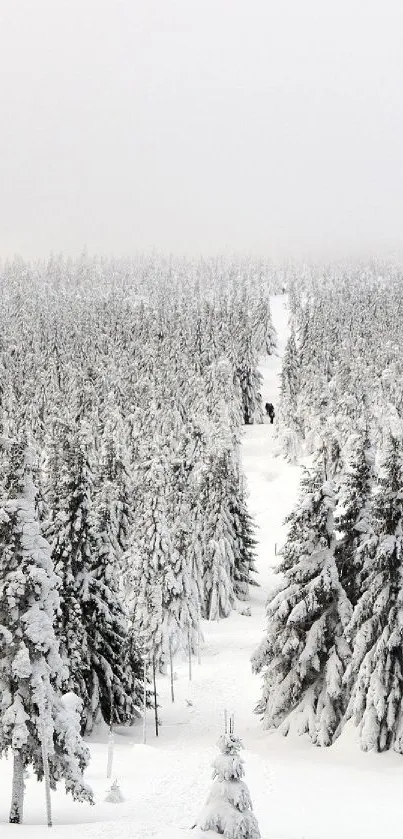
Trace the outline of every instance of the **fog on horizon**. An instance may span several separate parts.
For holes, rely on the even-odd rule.
[[[0,258],[19,253],[31,259],[58,250],[73,255],[86,246],[90,252],[124,254],[148,249],[191,254],[241,251],[282,258],[403,253],[403,5],[400,0],[276,0],[34,0],[2,0],[0,7]]]

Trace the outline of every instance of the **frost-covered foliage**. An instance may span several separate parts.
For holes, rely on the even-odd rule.
[[[359,726],[361,746],[365,750],[383,751],[392,747],[403,754],[403,734],[401,710],[403,693],[402,651],[403,637],[403,456],[401,439],[391,437],[386,459],[374,502],[373,529],[365,525],[364,536],[358,550],[360,565],[360,595],[346,633],[352,638],[353,653],[345,680],[351,687],[352,695],[348,712]]]
[[[270,597],[267,606],[267,632],[253,659],[254,671],[263,673],[263,693],[257,709],[267,728],[283,726],[282,733],[287,733],[294,715],[299,733],[308,733],[312,741],[319,745],[331,745],[345,710],[344,673],[349,660],[349,648],[343,631],[351,616],[351,606],[340,582],[335,556],[336,536],[334,526],[335,497],[334,482],[328,472],[323,449],[314,470],[303,472],[299,505],[288,517],[289,532],[278,571],[284,576],[280,589]]]
[[[0,309],[2,380],[0,394],[0,434],[20,439],[27,431],[40,452],[41,480],[36,502],[42,529],[52,547],[52,556],[59,579],[60,610],[55,621],[63,658],[69,665],[68,687],[83,699],[82,722],[87,732],[103,717],[106,722],[131,722],[140,707],[141,656],[146,648],[163,665],[167,655],[189,648],[194,652],[200,635],[200,615],[210,614],[209,587],[204,585],[211,566],[214,539],[221,547],[214,559],[216,575],[228,589],[220,594],[219,616],[226,616],[239,598],[247,598],[253,575],[253,526],[247,514],[239,456],[239,427],[244,422],[261,421],[259,354],[272,352],[276,342],[268,296],[279,284],[271,265],[247,260],[203,260],[192,262],[140,256],[130,260],[90,259],[85,253],[75,261],[54,256],[46,263],[28,264],[18,259],[0,268]],[[222,487],[221,509],[213,518],[217,490],[207,475],[212,463],[218,464],[225,448],[232,477]],[[221,534],[232,533],[229,550]],[[209,510],[209,528],[205,527],[204,506]],[[222,524],[228,512],[227,532]]]
[[[242,741],[232,733],[220,736],[218,743],[220,753],[213,762],[213,778],[214,782],[204,808],[199,818],[198,823],[201,829],[207,831],[212,831],[229,839],[260,839],[260,833],[256,817],[252,811],[252,804],[249,790],[244,780],[244,762],[240,755],[240,751],[243,747]]]
[[[36,491],[32,477],[35,466],[35,455],[31,446],[12,444],[4,497],[0,514],[0,755],[11,751],[14,758],[13,789],[10,822],[22,822],[24,789],[23,775],[25,767],[31,764],[38,779],[43,777],[43,749],[47,751],[51,786],[61,779],[76,800],[92,801],[92,793],[81,776],[89,760],[89,753],[80,736],[79,698],[75,705],[66,703],[62,695],[68,674],[59,652],[59,646],[54,629],[55,614],[59,608],[58,581],[53,568],[50,545],[42,536],[35,503]]]
[[[403,490],[401,451],[403,409],[402,389],[403,369],[401,350],[403,335],[402,266],[374,262],[368,266],[331,267],[325,271],[305,269],[289,281],[290,334],[283,358],[279,434],[284,456],[295,461],[301,455],[314,455],[326,439],[336,502],[332,581],[327,590],[335,599],[325,610],[326,632],[318,649],[317,669],[326,674],[327,690],[331,701],[327,706],[327,722],[319,737],[316,729],[318,708],[314,703],[310,721],[302,725],[316,743],[330,744],[350,717],[357,723],[362,749],[403,751],[400,712],[403,696],[401,661],[401,498]],[[260,710],[267,725],[278,726],[299,703],[303,683],[300,678],[300,635],[294,636],[294,604],[310,619],[313,589],[308,587],[303,562],[307,550],[304,519],[296,513],[289,518],[290,530],[281,569],[287,578],[280,592],[268,600],[268,634],[255,658],[255,667],[264,671],[264,687]],[[286,564],[291,542],[295,546],[291,566]],[[315,548],[317,525],[309,544]],[[375,466],[385,463],[379,478]],[[310,629],[310,621],[301,628]]]
[[[283,425],[279,430],[285,454],[291,458],[303,451],[314,452],[317,446],[316,432],[324,416],[335,416],[344,444],[362,420],[371,424],[375,442],[384,444],[390,432],[399,433],[403,412],[402,382],[403,366],[400,349],[403,338],[403,321],[402,266],[375,262],[368,266],[349,266],[303,271],[289,278],[291,331],[283,361],[280,411]]]
[[[336,520],[336,525],[340,535],[336,545],[336,558],[340,579],[347,596],[353,607],[356,605],[362,593],[363,578],[362,565],[363,554],[361,548],[363,541],[369,537],[373,528],[373,497],[375,482],[375,452],[367,428],[358,438],[355,453],[343,480],[342,489],[343,496],[341,509]]]

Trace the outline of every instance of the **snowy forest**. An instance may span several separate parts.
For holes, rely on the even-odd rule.
[[[362,750],[403,752],[402,563],[403,470],[402,333],[403,298],[401,269],[396,266],[375,265],[319,275],[305,273],[289,285],[290,330],[281,369],[279,441],[283,455],[290,460],[309,459],[301,477],[299,502],[287,517],[288,532],[278,569],[282,579],[267,603],[267,633],[252,660],[256,672],[264,672],[263,693],[257,709],[267,727],[280,727],[286,735],[293,724],[317,745],[331,746],[351,718],[358,727]]]
[[[143,681],[153,678],[154,690],[147,684],[147,701],[157,705],[156,671],[165,672],[178,653],[197,654],[202,640],[201,619],[218,620],[249,598],[249,585],[255,585],[253,522],[247,508],[245,482],[240,462],[240,425],[262,421],[259,364],[260,353],[272,353],[275,343],[269,300],[270,287],[262,264],[206,262],[193,265],[150,260],[106,262],[82,256],[76,263],[53,257],[48,263],[31,266],[18,261],[5,265],[1,277],[1,491],[0,618],[1,644],[0,686],[1,706],[0,753],[14,753],[12,821],[22,820],[23,770],[30,764],[41,779],[43,735],[49,752],[52,784],[64,777],[67,789],[81,799],[91,795],[79,779],[88,757],[79,736],[90,734],[96,724],[131,724],[139,715],[143,700]],[[63,695],[77,696],[76,715],[63,712]]]
[[[156,735],[164,724],[164,684],[173,704],[179,689],[176,671],[201,661],[210,625],[233,624],[247,638],[256,597],[267,600],[264,632],[245,664],[259,679],[259,698],[246,686],[242,700],[264,729],[307,739],[317,746],[331,746],[353,725],[362,751],[403,753],[403,397],[402,392],[403,272],[397,264],[277,268],[268,261],[236,258],[193,260],[140,255],[134,259],[96,259],[84,253],[76,260],[53,255],[47,262],[26,263],[19,258],[2,266],[0,274],[0,757],[9,757],[8,776],[12,777],[10,823],[23,822],[25,778],[30,774],[54,791],[60,781],[76,801],[92,805],[95,793],[83,775],[89,766],[92,740],[101,728],[137,730],[151,714]],[[287,508],[273,513],[286,521],[275,575],[269,586],[256,568],[259,540],[242,459],[243,438],[260,425],[267,436],[258,457],[273,440],[277,461],[288,469]],[[215,787],[198,823],[202,832],[254,839],[260,836],[238,753],[243,743],[231,727],[217,732],[221,754],[214,762]],[[262,371],[267,363],[279,366],[279,390],[268,392]],[[287,334],[280,336],[272,316],[273,301],[285,313]],[[275,424],[268,426],[264,408],[266,398],[275,403]],[[241,681],[230,689],[236,726]],[[269,567],[273,545],[264,547],[263,565]],[[298,500],[293,504],[292,480],[300,478]],[[185,699],[190,714],[195,704]]]

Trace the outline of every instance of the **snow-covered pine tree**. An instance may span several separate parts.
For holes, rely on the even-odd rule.
[[[88,577],[88,588],[83,606],[83,619],[86,632],[91,669],[90,684],[92,715],[94,722],[101,716],[105,721],[120,724],[131,723],[139,713],[138,708],[141,704],[143,672],[133,633],[129,632],[129,618],[122,596],[122,588],[120,579],[121,561],[121,552],[118,540],[119,524],[117,513],[117,489],[112,480],[106,463],[101,470],[100,495],[94,526],[94,550]],[[88,717],[86,729],[90,730],[93,720]]]
[[[169,658],[169,650],[177,647],[180,628],[177,619],[176,608],[170,609],[180,585],[176,582],[172,567],[173,548],[169,501],[171,492],[169,464],[158,448],[156,439],[153,448],[150,443],[148,460],[143,461],[143,495],[141,501],[142,516],[138,518],[131,546],[125,559],[130,570],[130,597],[133,607],[133,625],[138,633],[143,652],[159,667],[164,668]]]
[[[241,468],[238,449],[233,453],[232,476],[230,483],[232,491],[229,506],[229,510],[233,525],[235,546],[234,551],[233,587],[235,597],[243,602],[249,599],[249,586],[259,586],[254,576],[256,572],[255,562],[257,542],[255,536],[255,527],[252,517],[248,511],[245,481]]]
[[[383,471],[375,497],[373,510],[374,532],[369,528],[357,552],[361,573],[360,588],[362,593],[346,631],[352,642],[352,658],[344,679],[352,692],[347,714],[359,727],[361,747],[365,750],[383,751],[392,748],[403,754],[403,721],[401,712],[403,693],[403,671],[402,660],[403,624],[403,456],[401,439],[391,436]]]
[[[375,476],[375,456],[374,447],[370,439],[368,429],[359,436],[354,457],[346,474],[342,488],[343,496],[340,515],[336,516],[336,526],[340,536],[336,544],[335,556],[341,583],[353,607],[356,606],[362,592],[362,553],[359,549],[362,542],[368,538],[373,529],[372,522],[372,511]]]
[[[267,608],[267,629],[265,637],[252,659],[254,672],[263,672],[263,695],[256,709],[267,728],[283,726],[283,733],[287,735],[293,711],[298,715],[298,729],[300,733],[308,733],[312,741],[319,745],[330,745],[345,710],[342,679],[349,659],[349,648],[344,636],[344,629],[351,616],[351,606],[340,583],[335,560],[335,542],[334,519],[335,499],[332,481],[328,479],[326,463],[327,453],[322,449],[318,454],[316,466],[311,472],[305,470],[302,480],[299,504],[286,520],[289,530],[279,570],[284,576],[280,589],[269,597]]]
[[[263,414],[261,393],[262,377],[258,367],[258,361],[256,352],[253,347],[252,336],[246,332],[239,343],[237,363],[236,364],[236,378],[239,383],[241,394],[243,417],[244,425],[252,424],[255,422],[261,422]]]
[[[300,385],[300,365],[295,336],[295,328],[293,320],[290,327],[290,333],[286,345],[283,358],[281,372],[281,386],[280,390],[281,398],[281,407],[282,419],[290,429],[298,430],[297,417],[298,400]]]
[[[91,431],[84,423],[77,432],[66,432],[63,449],[65,461],[61,474],[60,493],[63,508],[63,518],[52,544],[52,557],[56,572],[61,581],[60,588],[60,609],[56,626],[60,642],[61,655],[69,668],[69,677],[68,688],[82,698],[84,713],[83,727],[91,726],[93,715],[97,709],[98,696],[95,700],[95,707],[92,709],[92,693],[93,677],[85,616],[85,604],[88,600],[89,578],[93,556],[96,552],[93,503],[94,481],[91,459]]]
[[[32,448],[22,444],[13,444],[7,486],[7,497],[0,512],[0,755],[12,751],[14,763],[10,822],[21,823],[23,818],[24,788],[24,769],[31,764],[38,779],[42,779],[44,771],[43,750],[47,753],[51,786],[55,788],[56,782],[63,778],[66,790],[77,800],[92,802],[92,791],[83,781],[82,774],[89,761],[89,753],[80,737],[78,711],[63,702],[62,689],[67,675],[61,658],[54,630],[55,613],[59,605],[57,582],[52,563],[50,546],[41,535],[35,501],[36,491],[33,481],[35,454]]]
[[[203,831],[211,831],[223,836],[227,839],[260,839],[260,833],[256,817],[252,810],[252,804],[249,790],[243,778],[245,773],[243,760],[240,755],[240,751],[243,747],[242,740],[232,733],[226,733],[219,738],[218,745],[220,753],[213,762],[213,778],[214,782],[204,808],[198,820],[198,824]]]
[[[179,647],[187,647],[190,653],[196,652],[201,638],[200,618],[201,614],[201,603],[203,594],[201,548],[200,541],[200,511],[198,506],[197,475],[201,465],[199,461],[199,442],[195,438],[195,429],[188,423],[181,431],[181,439],[172,461],[172,492],[171,503],[173,551],[172,558],[173,572],[178,585],[177,589],[173,594],[171,608],[175,611],[177,623],[180,629],[177,641]]]
[[[253,339],[254,345],[258,353],[265,352],[269,355],[273,353],[277,345],[277,337],[271,316],[270,304],[268,296],[261,293],[255,307],[253,321]]]
[[[119,576],[121,551],[118,540],[119,523],[117,501],[118,491],[112,479],[111,464],[108,460],[96,469],[92,434],[86,423],[82,423],[78,432],[69,434],[66,447],[66,485],[60,488],[66,504],[65,521],[53,544],[53,555],[57,572],[61,578],[61,612],[58,624],[62,653],[70,667],[69,687],[83,699],[83,728],[88,733],[102,718],[109,724],[112,719],[121,724],[132,722],[137,713],[136,707],[140,704],[142,669],[129,634],[128,619],[123,602]],[[100,489],[97,496],[95,487],[99,479]]]
[[[203,609],[204,616],[210,620],[216,620],[229,615],[234,605],[235,597],[233,584],[236,548],[234,524],[231,508],[231,486],[232,470],[231,451],[224,447],[222,450],[211,452],[206,467],[200,489],[201,506],[204,511],[204,520],[203,531],[201,535],[203,571],[204,598]]]

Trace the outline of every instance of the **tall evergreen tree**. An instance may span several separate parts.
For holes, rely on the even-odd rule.
[[[210,620],[217,620],[221,617],[227,617],[233,608],[235,599],[233,582],[235,563],[235,534],[233,517],[231,513],[231,498],[230,483],[232,476],[231,454],[227,448],[220,451],[211,452],[201,486],[201,504],[204,511],[204,527],[202,537],[202,549],[204,596],[204,614]]]
[[[41,535],[35,502],[36,490],[31,476],[35,467],[35,456],[32,448],[15,444],[12,451],[7,489],[8,495],[0,513],[0,755],[12,750],[14,763],[10,822],[21,823],[23,816],[24,788],[24,768],[31,764],[38,779],[42,779],[44,771],[43,755],[45,750],[48,757],[50,781],[53,788],[60,779],[64,780],[66,789],[77,800],[92,802],[92,791],[82,780],[82,774],[89,761],[89,752],[80,738],[79,723],[75,710],[63,703],[62,691],[67,675],[61,659],[54,629],[55,614],[59,606],[56,577],[52,566],[50,546]]]
[[[69,665],[69,679],[68,688],[78,694],[83,701],[84,715],[83,727],[91,726],[95,710],[92,706],[92,689],[93,685],[90,649],[87,636],[86,613],[89,593],[90,573],[94,554],[96,550],[94,527],[94,512],[93,507],[94,479],[91,457],[92,446],[91,433],[85,425],[81,425],[79,432],[66,435],[64,450],[65,454],[65,465],[63,471],[64,483],[60,487],[60,492],[65,508],[63,512],[63,524],[58,531],[52,545],[52,557],[56,572],[61,581],[60,592],[60,612],[57,625],[62,657]]]
[[[283,724],[283,732],[288,733],[292,712],[298,713],[300,733],[308,733],[312,741],[320,745],[330,745],[345,710],[342,680],[349,657],[349,648],[344,636],[344,628],[351,616],[351,606],[340,583],[335,560],[335,542],[334,519],[335,499],[332,481],[327,479],[323,450],[312,473],[305,470],[301,483],[300,503],[286,520],[289,530],[279,571],[285,576],[280,589],[269,597],[267,608],[268,623],[265,638],[253,657],[254,672],[263,672],[263,694],[256,710],[262,716],[265,727],[277,727]]]
[[[233,523],[234,535],[234,551],[233,588],[235,597],[242,601],[248,600],[250,594],[249,587],[258,585],[254,575],[256,571],[255,562],[257,541],[255,537],[255,528],[253,520],[248,510],[245,482],[244,477],[241,472],[239,460],[233,457],[233,473],[232,492],[229,505],[229,511]]]
[[[346,631],[352,640],[352,657],[345,680],[352,693],[347,714],[359,725],[361,747],[365,750],[383,751],[392,748],[403,754],[403,721],[402,716],[403,678],[403,456],[401,440],[391,436],[383,471],[374,503],[374,532],[368,531],[364,540],[357,551],[361,572],[360,588],[362,593]]]
[[[353,607],[355,607],[362,592],[362,553],[359,549],[361,544],[372,532],[372,512],[374,483],[375,479],[374,468],[375,462],[373,446],[367,430],[359,439],[356,453],[344,480],[342,512],[336,519],[336,526],[341,535],[336,544],[336,561],[341,583]]]

